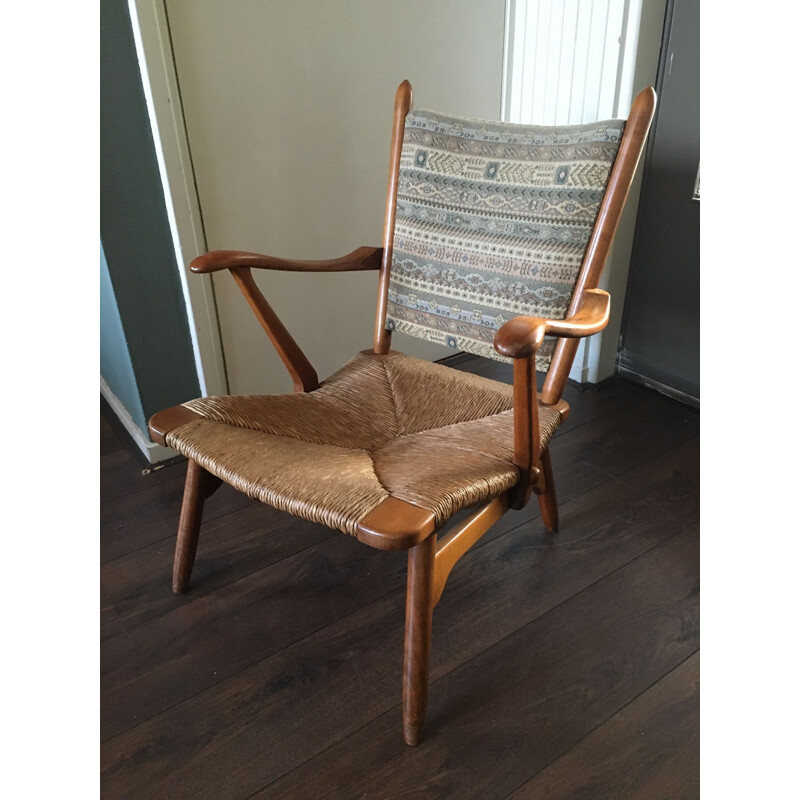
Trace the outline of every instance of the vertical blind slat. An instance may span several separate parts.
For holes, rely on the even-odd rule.
[[[513,25],[511,35],[513,42],[511,63],[506,76],[510,121],[534,124],[572,124],[613,117],[619,106],[626,105],[619,94],[624,69],[631,70],[625,62],[624,36],[639,34],[626,29],[630,5],[641,5],[642,0],[517,0],[511,0]]]

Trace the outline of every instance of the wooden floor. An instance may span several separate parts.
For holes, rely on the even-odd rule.
[[[275,512],[224,486],[208,501],[191,590],[181,598],[171,593],[171,559],[186,462],[147,472],[116,427],[101,414],[102,563],[102,797],[111,798],[454,798],[699,798],[699,413],[651,391],[617,378],[596,389],[567,389],[572,415],[551,446],[561,509],[561,533],[544,533],[536,504],[506,515],[454,569],[435,614],[427,738],[417,749],[403,744],[400,702],[406,554],[376,551],[343,534]],[[459,367],[507,378],[506,366],[464,358]]]

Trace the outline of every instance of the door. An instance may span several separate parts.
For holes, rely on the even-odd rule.
[[[166,9],[208,249],[246,250],[299,259],[336,258],[362,245],[381,245],[394,91],[403,78],[412,81],[415,105],[478,118],[500,119],[505,0],[359,0],[270,2],[247,0],[221,4],[218,0],[166,0]],[[257,283],[323,378],[335,370],[357,351],[371,347],[377,284],[377,274],[304,275],[264,271],[256,275]],[[213,276],[223,349],[231,394],[291,392],[289,377],[231,278],[226,272]],[[396,334],[393,346],[410,354],[432,359],[453,354],[450,350]]]
[[[699,2],[695,0],[675,0],[668,7],[658,84],[659,105],[646,160],[622,329],[622,344],[618,359],[618,371],[698,407],[700,390],[699,325],[700,321],[699,276],[700,205],[695,190],[699,172],[700,148],[699,99]]]

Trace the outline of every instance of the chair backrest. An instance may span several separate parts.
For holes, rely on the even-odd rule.
[[[545,127],[456,118],[426,110],[410,111],[410,86],[407,112],[396,126],[388,206],[386,243],[391,251],[384,266],[376,334],[376,351],[382,353],[380,325],[388,332],[396,330],[460,350],[504,361],[492,345],[495,331],[507,320],[520,314],[562,320],[573,308],[576,292],[595,287],[600,270],[596,268],[592,286],[583,281],[590,243],[597,238],[598,217],[627,124],[622,119],[573,126]],[[546,340],[537,355],[537,370],[548,370],[557,343]],[[615,228],[622,205],[611,221],[605,213],[603,224]]]

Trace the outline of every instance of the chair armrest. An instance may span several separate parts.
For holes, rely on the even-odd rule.
[[[494,339],[495,350],[514,359],[514,462],[520,471],[520,479],[509,495],[511,508],[522,508],[527,502],[532,491],[541,494],[546,490],[546,478],[541,459],[535,355],[546,334],[562,337],[577,338],[591,335],[605,328],[609,318],[610,298],[607,292],[594,289],[586,291],[580,309],[571,317],[561,320],[550,320],[534,317],[520,316],[507,321],[497,332]]]
[[[561,320],[550,320],[534,317],[521,316],[513,318],[500,327],[494,338],[494,347],[500,354],[513,358],[524,358],[534,356],[546,334],[568,338],[579,338],[589,336],[598,332],[605,328],[609,319],[610,297],[607,292],[597,289],[586,290],[582,306],[575,315]]]
[[[314,391],[319,385],[318,377],[313,367],[264,297],[252,277],[251,268],[304,272],[335,272],[380,269],[384,249],[364,246],[339,259],[316,261],[301,261],[278,258],[249,252],[220,250],[207,253],[193,260],[190,265],[191,272],[205,274],[228,269],[242,292],[291,376],[296,393]]]
[[[240,251],[220,250],[207,253],[194,259],[189,266],[192,272],[204,274],[226,269],[241,267],[258,268],[287,271],[308,272],[329,272],[371,270],[380,270],[383,248],[363,246],[340,258],[329,260],[311,261],[293,260]]]

